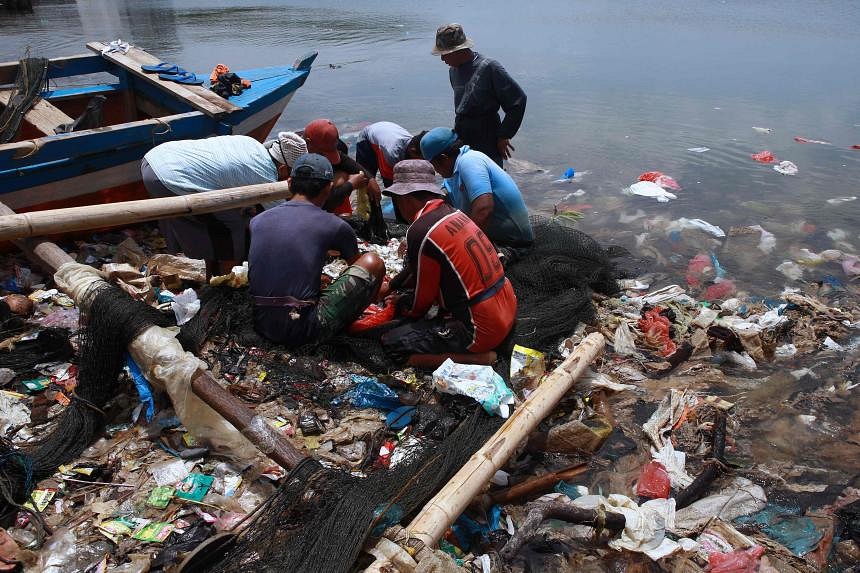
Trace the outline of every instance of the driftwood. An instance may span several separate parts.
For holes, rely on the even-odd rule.
[[[551,501],[551,502],[532,504],[527,516],[515,534],[500,552],[501,557],[507,561],[513,558],[525,543],[534,537],[542,522],[548,519],[558,519],[570,523],[590,526],[600,530],[620,531],[624,529],[626,520],[623,514],[578,508],[567,502]]]

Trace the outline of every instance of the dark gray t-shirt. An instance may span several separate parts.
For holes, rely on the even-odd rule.
[[[249,275],[250,291],[253,296],[274,297],[290,296],[300,300],[318,300],[320,293],[320,278],[328,250],[339,251],[347,261],[358,255],[357,238],[351,227],[338,217],[304,201],[290,201],[253,217],[251,224],[251,241],[249,259]],[[300,310],[300,319],[294,321],[289,315],[293,308],[260,307],[254,309],[254,326],[261,334],[274,341],[289,344],[301,344],[311,340],[316,334],[317,324],[312,316],[313,306]]]

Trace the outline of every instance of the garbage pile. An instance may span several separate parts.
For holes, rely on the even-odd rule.
[[[774,236],[754,226],[724,230],[701,219],[646,218],[637,255],[665,263],[621,282],[623,292],[614,297],[595,296],[596,321],[569,325],[569,337],[541,350],[520,344],[497,370],[447,363],[433,372],[404,368],[373,370],[357,364],[273,349],[236,335],[237,325],[206,339],[197,353],[234,396],[321,464],[359,477],[401,466],[421,445],[444,439],[477,405],[501,421],[520,405],[589,332],[601,332],[611,344],[603,357],[554,410],[447,531],[435,556],[437,570],[508,571],[625,570],[629,567],[678,571],[849,571],[860,559],[860,500],[857,384],[860,311],[853,250],[844,236],[839,254],[799,247],[785,260],[800,267],[800,276],[780,293],[757,297],[731,275],[725,243],[744,244],[733,251],[773,256]],[[34,486],[30,501],[3,517],[0,570],[13,570],[17,559],[27,571],[171,571],[215,534],[241,531],[267,510],[265,505],[288,474],[265,456],[230,458],[207,447],[205,436],[191,435],[165,397],[153,392],[132,359],[118,381],[124,391],[107,405],[105,433],[80,456]],[[0,344],[0,401],[3,439],[21,447],[43,438],[66,406],[76,384],[78,311],[72,301],[22,258],[8,256],[0,273],[8,314],[1,303],[4,338]],[[161,254],[165,245],[154,229],[146,226],[74,244],[76,259],[101,269],[120,287],[181,325],[205,310],[205,272],[197,261]],[[387,510],[369,534],[374,538],[388,536],[407,515]],[[221,288],[241,289],[247,282],[247,266],[210,281]],[[402,256],[397,238],[387,245],[363,245],[380,253],[393,268]],[[680,186],[669,176],[653,173],[641,180],[670,193]],[[325,273],[336,278],[343,264],[332,260]],[[799,281],[826,271],[834,281]],[[368,566],[374,558],[364,554],[355,567]]]

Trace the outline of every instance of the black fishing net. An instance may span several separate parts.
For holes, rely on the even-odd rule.
[[[78,381],[75,391],[70,395],[71,401],[44,439],[27,450],[16,450],[8,442],[0,443],[0,516],[19,507],[28,497],[35,483],[53,474],[59,465],[78,457],[99,435],[105,422],[103,408],[117,393],[117,380],[124,364],[127,345],[144,329],[154,324],[167,325],[168,321],[161,313],[144,303],[132,300],[122,289],[112,286],[95,289],[89,293],[90,303],[81,306],[90,309],[80,317],[83,326],[79,332]]]
[[[607,252],[591,237],[561,220],[532,215],[531,220],[535,235],[535,244],[528,254],[513,261],[506,267],[506,273],[514,288],[518,302],[518,312],[513,341],[518,344],[546,352],[554,350],[558,342],[572,333],[578,323],[592,324],[597,317],[591,298],[593,292],[611,296],[619,291],[612,259]]]
[[[282,486],[240,536],[236,544],[221,562],[209,569],[218,572],[309,571],[343,572],[351,569],[364,543],[376,525],[399,522],[415,513],[462,467],[469,458],[501,425],[501,419],[486,415],[480,408],[464,419],[441,443],[427,439],[410,450],[403,462],[391,468],[378,470],[363,478],[333,469],[310,472],[303,466],[287,478]]]
[[[26,114],[35,103],[41,92],[46,81],[48,60],[44,58],[25,58],[20,61],[15,85],[10,95],[10,99],[0,117],[0,144],[12,141],[18,132],[22,121]]]

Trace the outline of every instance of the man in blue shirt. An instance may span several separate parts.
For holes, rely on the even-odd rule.
[[[359,252],[355,233],[345,220],[322,209],[331,194],[334,171],[330,162],[320,154],[306,154],[296,159],[289,181],[293,196],[291,201],[268,210],[252,219],[249,261],[249,288],[254,304],[253,317],[255,329],[262,335],[275,342],[291,346],[298,346],[323,340],[337,333],[353,322],[378,295],[385,271],[384,263],[376,254]],[[350,265],[341,276],[322,292],[320,286],[321,273],[329,251],[337,251]]]
[[[444,184],[450,204],[468,215],[490,238],[498,246],[525,248],[531,246],[534,241],[534,236],[522,195],[513,179],[488,156],[463,144],[451,128],[437,127],[427,133],[421,140],[421,149],[425,159],[431,162],[438,173],[445,178]]]

